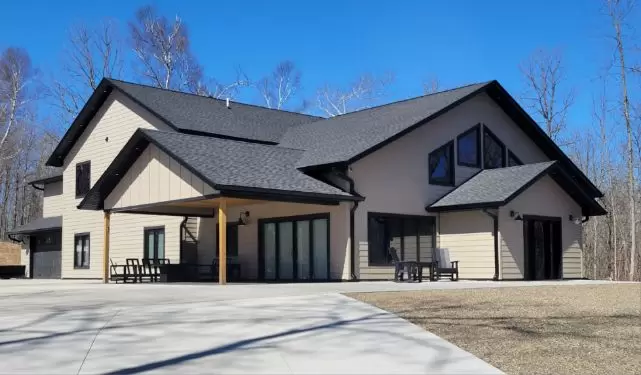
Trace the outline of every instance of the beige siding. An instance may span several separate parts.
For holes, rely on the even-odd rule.
[[[91,184],[95,183],[135,131],[139,128],[169,130],[165,124],[119,93],[115,91],[103,105],[65,159],[63,177],[62,278],[100,278],[102,273],[103,212],[81,210],[75,209],[81,200],[75,198],[75,164],[81,162],[91,160]],[[171,217],[125,214],[113,214],[111,222],[111,254],[115,261],[130,256],[140,258],[143,253],[143,228],[150,226],[165,225],[166,231],[165,252],[173,260],[177,260],[179,249],[179,226],[182,219],[178,217]],[[89,269],[73,269],[74,235],[78,233],[90,233],[91,252]]]
[[[440,247],[449,250],[451,261],[459,261],[459,277],[465,279],[492,279],[494,275],[494,252],[493,219],[480,211],[466,211],[462,212],[444,213],[440,214]]]
[[[556,217],[561,218],[562,231],[563,271],[563,278],[582,278],[582,256],[581,227],[568,220],[569,215],[581,216],[581,209],[551,178],[546,176],[537,182],[499,211],[499,230],[501,234],[501,251],[502,279],[522,279],[524,274],[524,257],[523,222],[515,220],[509,216],[510,210],[515,211],[523,215],[534,215]]]
[[[355,189],[366,198],[357,208],[355,222],[355,235],[359,257],[358,267],[361,279],[393,277],[392,267],[368,267],[367,236],[367,212],[376,212],[421,215],[426,215],[425,206],[429,205],[454,188],[428,184],[428,157],[429,153],[479,123],[485,123],[525,164],[547,160],[545,156],[508,116],[485,94],[481,94],[425,125],[396,140],[353,164],[350,175],[355,181]],[[479,171],[475,168],[455,166],[455,179],[457,186]]]
[[[140,205],[173,200],[197,197],[214,193],[214,189],[194,175],[181,164],[154,145],[149,145],[143,152],[113,191],[105,201],[105,208],[117,208]]]
[[[64,207],[63,186],[63,182],[59,180],[58,182],[48,183],[44,185],[43,200],[43,217],[59,216],[63,214]]]
[[[258,278],[258,253],[258,220],[265,218],[274,218],[321,213],[330,213],[329,229],[330,233],[330,278],[347,280],[350,276],[349,255],[349,204],[344,203],[337,206],[333,206],[287,203],[280,202],[272,202],[268,203],[260,203],[243,206],[228,207],[228,221],[237,221],[241,211],[250,211],[250,224],[239,227],[239,260],[241,264],[242,278],[253,279]],[[212,218],[201,218],[198,233],[198,242],[199,262],[203,264],[211,264],[216,254],[216,226],[217,220]]]

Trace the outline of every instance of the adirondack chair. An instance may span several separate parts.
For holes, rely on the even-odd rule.
[[[459,261],[450,261],[449,249],[437,248],[435,254],[438,262],[435,269],[436,280],[442,276],[449,276],[452,281],[458,281],[459,276],[458,265]]]
[[[415,261],[401,261],[396,250],[394,247],[390,247],[388,251],[392,259],[392,261],[395,267],[394,274],[394,281],[403,281],[404,273],[407,273],[408,277],[408,281],[413,279],[417,281],[418,275],[418,263]]]

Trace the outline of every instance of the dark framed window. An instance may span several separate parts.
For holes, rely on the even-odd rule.
[[[483,129],[483,167],[487,169],[501,168],[506,166],[505,159],[506,149],[504,144],[485,126]]]
[[[76,178],[75,182],[76,186],[76,198],[81,198],[85,196],[90,189],[90,180],[91,166],[90,161],[80,163],[76,164]]]
[[[457,164],[461,166],[480,168],[481,166],[481,147],[480,124],[478,124],[457,137]]]
[[[433,151],[429,155],[429,183],[437,185],[454,186],[454,144],[452,140],[446,144]]]
[[[83,233],[79,234],[74,234],[74,268],[79,269],[86,269],[90,268],[90,237],[89,233]]]
[[[233,224],[227,223],[226,228],[226,255],[229,257],[234,257],[238,256],[238,224]],[[218,257],[219,251],[219,228],[216,224],[216,257]]]
[[[435,218],[431,216],[417,216],[379,213],[368,213],[368,262],[370,266],[392,266],[392,259],[388,249],[393,246],[401,260],[407,260],[429,262],[432,258],[432,254],[435,244]]]
[[[157,261],[157,260],[165,258],[165,227],[156,227],[152,228],[144,228],[144,251],[143,258]]]
[[[508,157],[507,166],[510,167],[516,166],[523,165],[523,164],[519,158],[510,150],[508,150]]]

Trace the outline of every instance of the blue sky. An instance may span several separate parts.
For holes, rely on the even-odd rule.
[[[232,76],[236,66],[241,66],[252,78],[266,74],[279,60],[290,59],[302,70],[306,94],[311,95],[315,88],[325,83],[345,83],[364,72],[380,73],[393,72],[397,78],[387,99],[391,100],[421,95],[421,82],[428,77],[437,77],[444,87],[497,79],[517,98],[523,91],[523,81],[518,65],[538,48],[560,48],[564,53],[567,76],[579,95],[571,117],[575,127],[590,119],[584,115],[592,102],[590,91],[612,55],[604,36],[609,32],[607,20],[600,15],[600,1],[570,0],[511,1],[507,0],[409,1],[204,1],[152,1],[162,13],[168,15],[179,14],[189,27],[193,49],[208,74],[224,80]],[[3,3],[3,21],[0,25],[0,49],[10,46],[20,46],[28,50],[36,66],[45,72],[56,72],[68,27],[80,21],[91,25],[106,17],[118,20],[123,29],[138,7],[150,2],[130,1],[50,1],[21,0]]]

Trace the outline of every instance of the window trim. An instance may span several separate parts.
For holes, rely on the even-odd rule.
[[[507,154],[507,158],[506,163],[508,168],[510,166],[509,163],[510,158],[514,159],[519,164],[516,166],[520,165],[524,165],[524,164],[512,151],[508,149]]]
[[[487,168],[485,164],[485,140],[483,140],[483,169],[488,169],[505,168],[507,163],[506,152],[507,148],[503,142],[485,125],[483,127],[483,139],[486,134],[501,146],[502,163],[500,167],[491,168]]]
[[[437,225],[437,217],[434,215],[426,215],[404,214],[393,213],[375,212],[367,212],[367,238],[368,248],[367,252],[368,260],[368,267],[392,267],[393,263],[382,264],[384,263],[372,263],[370,255],[370,250],[369,223],[372,217],[375,216],[390,218],[409,219],[414,219],[418,225],[420,219],[424,219],[431,220],[433,225],[432,226],[433,231],[431,235],[432,239],[431,244],[432,248],[432,252],[436,249]],[[404,225],[401,225],[400,231],[401,231],[400,239],[401,243],[401,249],[398,249],[398,254],[401,259],[404,259],[405,241]],[[417,259],[420,259],[421,252],[419,244],[420,236],[416,235],[417,255]],[[417,226],[417,232],[418,230],[420,226]]]
[[[479,123],[462,133],[456,137],[456,144],[457,152],[456,150],[457,165],[462,166],[476,168],[481,168],[482,162],[482,157],[481,128],[481,124]],[[476,148],[477,164],[467,163],[460,160],[460,149],[459,145],[460,139],[466,137],[471,133],[476,131]]]
[[[91,162],[90,160],[82,162],[76,163],[75,178],[75,198],[77,199],[84,198],[86,195],[91,189]],[[87,175],[88,181],[87,190],[84,192],[79,192],[79,189],[78,168],[84,166],[88,166],[88,177]]]
[[[165,226],[151,226],[149,227],[144,227],[143,230],[143,237],[144,235],[143,243],[144,241],[143,248],[143,255],[141,259],[151,259],[155,260],[160,259],[164,259],[165,257],[165,248],[166,242],[167,241],[163,240],[163,258],[156,257],[152,258],[148,258],[147,256],[148,238],[148,232],[153,231],[157,231],[162,230],[164,239],[166,239],[166,233]]]
[[[74,255],[73,259],[74,263],[74,269],[90,269],[90,261],[91,257],[90,253],[91,251],[91,247],[90,232],[85,232],[81,233],[75,233],[74,236],[74,248],[73,246]],[[89,250],[86,251],[87,257],[87,266],[78,265],[76,247],[78,238],[82,238],[87,237],[87,245]],[[80,264],[82,264],[82,254],[85,253],[81,251],[80,256],[81,254],[81,260]]]
[[[435,149],[428,154],[428,174],[429,184],[433,185],[448,186],[455,186],[455,168],[454,155],[455,157],[454,148],[454,140],[451,140]],[[449,147],[450,147],[449,156],[449,169],[451,172],[448,181],[440,179],[436,179],[432,176],[431,159],[432,155],[438,152],[442,149]]]

